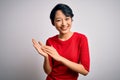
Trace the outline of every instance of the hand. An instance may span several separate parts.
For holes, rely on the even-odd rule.
[[[39,43],[34,39],[32,39],[33,45],[36,50],[37,50],[39,54],[45,57],[49,57],[47,56],[49,55],[44,52],[43,51],[41,48],[43,46],[44,46],[40,41]]]
[[[58,61],[60,61],[61,57],[53,46],[43,46],[42,48],[43,52],[47,53],[48,54],[54,59]]]

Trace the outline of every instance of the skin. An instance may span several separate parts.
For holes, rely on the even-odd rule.
[[[83,75],[87,75],[88,73],[88,72],[84,67],[82,64],[79,64],[71,61],[59,55],[59,54],[55,48],[54,47],[45,45],[40,42],[38,42],[34,39],[32,39],[33,45],[38,52],[38,53],[44,57],[44,62],[43,66],[44,70],[46,73],[47,74],[49,74],[51,71],[52,70],[50,65],[49,63],[49,59],[48,55],[55,59],[55,60],[60,62],[64,64],[66,66],[74,71],[75,71]],[[63,41],[64,41],[70,38],[73,34],[74,33],[70,31],[72,23],[72,19],[71,17],[67,17],[63,14],[61,10],[58,10],[56,13],[54,21],[54,25],[56,29],[57,29],[59,33],[58,38]]]

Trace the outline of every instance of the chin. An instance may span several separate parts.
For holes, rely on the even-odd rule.
[[[66,30],[68,31],[62,31],[59,33],[63,34],[66,34],[70,32],[71,31]]]

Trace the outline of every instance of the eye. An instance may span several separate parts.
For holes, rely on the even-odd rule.
[[[68,17],[64,20],[68,21],[70,18]]]
[[[57,18],[56,22],[60,22],[62,20],[58,19]]]

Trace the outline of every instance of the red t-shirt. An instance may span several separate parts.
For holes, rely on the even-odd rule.
[[[62,40],[58,39],[58,35],[51,37],[47,40],[46,44],[50,46],[51,45],[57,50],[60,55],[73,62],[77,63],[81,63],[87,71],[89,71],[89,67],[90,63],[89,53],[88,42],[86,36],[82,34],[75,32],[74,33],[69,39],[65,41],[60,41]],[[52,66],[52,72],[48,75],[46,80],[77,80],[78,76],[78,73],[70,69],[63,64],[57,61],[50,57],[49,57],[51,68]]]

